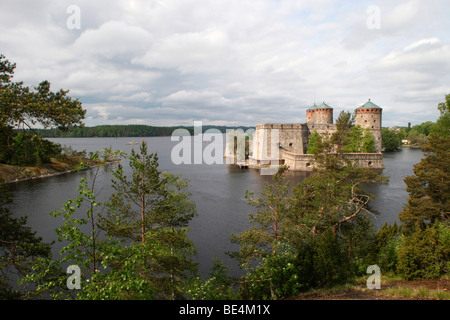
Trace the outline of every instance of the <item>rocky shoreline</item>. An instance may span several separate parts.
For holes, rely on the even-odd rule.
[[[98,166],[105,163],[106,162],[100,160],[93,160],[78,156],[68,156],[64,159],[58,159],[52,158],[50,163],[37,166],[17,166],[2,164],[0,164],[0,184],[6,184],[35,179],[39,179],[76,172]],[[111,163],[118,162],[118,159],[108,159],[106,163]]]

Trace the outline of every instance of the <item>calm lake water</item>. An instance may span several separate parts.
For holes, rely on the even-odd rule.
[[[76,150],[96,151],[106,147],[129,153],[133,147],[137,151],[140,145],[127,145],[133,139],[137,142],[144,140],[148,142],[149,152],[157,152],[161,170],[171,172],[189,180],[190,184],[191,199],[196,203],[198,215],[191,223],[189,236],[196,248],[200,275],[206,276],[215,257],[220,257],[229,265],[232,274],[237,276],[240,272],[235,261],[227,257],[225,252],[239,249],[230,243],[230,235],[246,230],[249,226],[248,215],[254,209],[247,204],[244,196],[247,189],[256,193],[262,190],[265,182],[271,182],[271,176],[260,175],[259,170],[249,169],[240,169],[232,165],[220,164],[209,165],[203,164],[190,164],[174,165],[171,160],[171,150],[179,142],[172,142],[169,137],[153,137],[149,138],[57,138],[49,140],[71,147]],[[9,207],[16,217],[27,216],[29,226],[46,242],[57,241],[55,229],[63,223],[62,219],[49,216],[51,211],[61,209],[66,200],[77,197],[76,189],[82,177],[92,179],[94,170],[88,170],[83,172],[9,184],[15,200]],[[419,149],[404,148],[397,152],[384,154],[384,167],[383,174],[391,177],[388,185],[369,185],[366,190],[376,195],[376,199],[372,201],[372,207],[380,213],[374,219],[375,226],[382,226],[385,222],[392,223],[398,220],[398,215],[407,199],[406,186],[403,181],[404,177],[413,173],[413,165],[419,162],[423,155]],[[111,177],[110,173],[102,173],[97,180],[96,189],[100,199],[107,199],[111,191],[110,185]],[[287,178],[293,186],[304,178],[307,173],[288,172]],[[61,244],[55,243],[54,248],[55,254],[60,250]],[[127,162],[123,162],[125,170],[129,169]]]

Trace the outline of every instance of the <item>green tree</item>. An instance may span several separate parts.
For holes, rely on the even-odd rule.
[[[0,125],[3,126],[18,128],[24,126],[29,128],[38,123],[44,127],[49,127],[54,126],[63,129],[73,125],[80,124],[85,115],[86,111],[82,109],[81,104],[77,99],[73,99],[66,94],[70,91],[60,90],[55,93],[50,90],[50,83],[47,81],[43,81],[35,88],[24,87],[23,82],[11,82],[16,65],[9,62],[4,55],[0,55]]]
[[[317,154],[321,152],[321,142],[322,138],[321,137],[317,132],[315,129],[314,131],[309,138],[308,143],[307,154]]]
[[[399,215],[400,219],[407,230],[412,230],[417,223],[428,223],[432,224],[437,221],[444,221],[448,219],[450,210],[448,200],[450,196],[450,138],[447,118],[449,114],[448,107],[444,108],[440,104],[441,114],[436,131],[430,134],[427,144],[422,149],[426,155],[418,164],[414,165],[414,175],[404,178],[409,195],[407,204]],[[438,132],[442,133],[440,136]]]
[[[233,234],[231,239],[232,243],[236,243],[240,245],[240,251],[229,254],[239,261],[241,268],[248,270],[252,270],[255,266],[259,266],[263,265],[265,260],[278,255],[278,247],[282,238],[285,219],[287,211],[288,189],[289,183],[285,181],[284,170],[280,170],[277,174],[273,175],[272,183],[266,183],[260,197],[255,197],[254,193],[246,191],[246,198],[250,204],[256,208],[256,213],[249,214],[249,220],[253,225],[250,229],[238,234]],[[255,279],[247,280],[252,283],[260,281],[266,281],[272,298],[276,297],[272,275],[265,279]],[[265,272],[268,270],[263,268]]]
[[[311,273],[311,277],[307,278],[307,287],[325,284],[317,280],[319,269],[315,264],[314,259],[325,259],[326,252],[330,252],[327,246],[333,247],[336,255],[342,255],[335,260],[328,260],[331,265],[334,261],[338,264],[343,263],[345,268],[336,268],[336,272],[342,272],[342,275],[336,274],[336,278],[328,278],[334,283],[347,278],[353,274],[361,271],[363,262],[367,261],[366,257],[372,237],[372,224],[368,216],[375,213],[370,207],[369,202],[371,195],[365,192],[360,186],[364,183],[381,183],[387,179],[373,170],[354,167],[351,163],[334,167],[328,166],[329,161],[324,160],[325,166],[321,166],[314,174],[306,178],[293,188],[290,206],[290,212],[285,236],[293,247],[298,251],[298,268],[302,273],[302,278],[306,277],[305,273]],[[323,248],[317,247],[315,238],[324,240]],[[334,236],[334,241],[329,238],[330,234]],[[323,256],[318,255],[318,250],[322,252]],[[328,235],[321,238],[324,234]]]
[[[355,120],[354,116],[349,112],[341,111],[338,117],[335,122],[336,124],[336,130],[331,136],[330,142],[332,147],[334,148],[334,152],[340,153],[345,152],[344,149],[349,135],[351,131],[354,126]]]
[[[431,279],[440,277],[443,274],[448,273],[450,265],[450,227],[444,223],[439,222],[423,227],[417,225],[414,232],[406,237],[399,249],[398,254],[398,271],[405,279],[410,280],[425,278]]]
[[[448,94],[445,98],[445,102],[442,102],[438,104],[438,108],[440,112],[440,116],[436,123],[431,129],[431,130],[430,134],[433,135],[443,137],[448,137],[450,134],[450,94]]]
[[[49,81],[43,81],[35,88],[25,87],[22,82],[13,82],[12,79],[16,65],[8,61],[4,56],[0,54],[0,154],[0,162],[11,164],[36,164],[49,161],[50,157],[61,151],[55,144],[43,140],[35,134],[25,133],[17,133],[16,129],[32,129],[37,124],[45,128],[54,126],[63,129],[80,124],[85,115],[86,111],[82,109],[81,103],[67,95],[69,91],[61,90],[55,93],[50,90],[50,85]]]
[[[362,144],[361,148],[361,152],[364,153],[374,153],[376,149],[375,144],[375,138],[372,134],[370,129],[368,128],[367,127],[364,131],[364,136],[363,136],[361,144]]]
[[[63,224],[55,230],[59,241],[64,244],[57,259],[42,258],[35,261],[34,268],[36,275],[26,277],[24,282],[35,285],[35,289],[29,296],[40,297],[47,295],[54,299],[67,299],[100,297],[105,299],[105,286],[98,279],[102,273],[101,266],[110,267],[105,265],[105,253],[113,250],[107,248],[114,245],[114,241],[108,238],[102,239],[101,231],[98,225],[98,220],[101,213],[105,208],[105,203],[97,200],[96,181],[102,169],[98,167],[95,172],[91,184],[86,178],[82,178],[78,189],[78,195],[75,199],[71,199],[66,202],[61,210],[56,210],[50,213],[55,218],[59,217],[63,218]],[[70,265],[77,266],[80,270],[80,283],[82,283],[80,290],[71,290],[67,284],[68,275],[63,269]]]
[[[210,270],[209,278],[205,281],[199,277],[193,278],[191,282],[188,282],[186,291],[191,299],[196,300],[236,300],[239,298],[239,294],[235,291],[234,286],[236,286],[236,281],[229,274],[229,269],[221,259],[217,258],[213,261],[213,264]]]
[[[78,189],[79,194],[77,198],[69,200],[62,209],[52,213],[53,217],[63,217],[64,223],[56,230],[60,241],[65,243],[59,254],[61,258],[54,260],[43,258],[34,260],[35,276],[26,277],[25,282],[36,285],[33,295],[39,297],[47,293],[53,298],[99,299],[173,299],[182,297],[186,279],[195,269],[196,264],[192,260],[194,249],[192,243],[187,236],[187,224],[195,213],[195,208],[185,192],[186,182],[168,173],[159,172],[155,154],[148,155],[145,142],[140,154],[132,153],[129,157],[134,180],[128,181],[121,165],[114,172],[115,178],[113,186],[116,191],[111,197],[111,202],[97,201],[96,180],[102,169],[97,169],[91,182],[83,178]],[[67,276],[62,267],[68,264],[78,266],[81,272],[81,289],[71,291],[66,284]],[[136,216],[128,215],[127,209],[139,209],[143,199],[145,202],[144,219],[140,221],[140,214],[134,222]],[[139,203],[130,203],[134,199],[139,199]],[[122,202],[118,200],[120,196],[124,197]],[[139,192],[142,197],[135,198]]]
[[[385,151],[389,152],[397,150],[401,145],[401,139],[399,135],[394,131],[389,129],[390,128],[382,128],[382,147]]]
[[[26,224],[27,218],[14,218],[6,206],[11,200],[11,195],[8,191],[5,186],[0,186],[0,271],[2,275],[0,278],[0,300],[5,299],[20,299],[26,297],[28,289],[26,287],[21,290],[17,286],[24,277],[34,275],[34,265],[37,258],[51,258],[50,245],[43,242],[41,237],[38,237]],[[16,288],[12,285],[16,282]]]
[[[358,153],[362,151],[363,134],[364,132],[360,125],[356,125],[351,128],[347,134],[347,136],[344,142],[343,151],[343,152],[348,153]]]
[[[142,142],[139,154],[133,150],[129,158],[129,164],[132,170],[131,179],[128,179],[120,163],[114,173],[113,187],[115,191],[111,196],[107,214],[101,221],[101,227],[111,236],[143,246],[153,248],[143,253],[141,262],[142,268],[138,274],[147,279],[157,288],[158,295],[155,297],[175,299],[181,294],[183,282],[190,273],[195,271],[196,264],[192,261],[192,256],[195,252],[192,242],[187,238],[188,224],[196,214],[195,205],[189,198],[189,194],[186,190],[187,186],[187,181],[166,172],[161,172],[158,168],[158,159],[156,154],[148,154],[146,142]]]

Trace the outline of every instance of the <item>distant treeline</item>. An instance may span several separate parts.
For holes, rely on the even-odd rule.
[[[98,125],[100,126],[88,127],[77,127],[71,128],[65,131],[56,128],[50,129],[33,129],[34,132],[45,138],[66,137],[141,137],[164,136],[171,136],[173,131],[177,129],[186,129],[192,136],[194,133],[194,126],[184,126],[162,127],[143,125]],[[202,133],[209,129],[217,129],[225,134],[227,129],[237,129],[239,128],[245,131],[251,127],[238,127],[218,126],[206,125],[202,127]]]

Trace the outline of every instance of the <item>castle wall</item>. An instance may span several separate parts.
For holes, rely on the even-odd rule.
[[[336,128],[336,124],[335,124],[314,123],[308,125],[308,129],[311,135],[314,131],[316,131],[321,135],[327,136],[331,136],[337,129]]]
[[[251,158],[258,159],[264,159],[268,157],[272,158],[277,151],[279,156],[282,150],[301,154],[305,153],[308,141],[309,130],[306,124],[288,124],[272,123],[270,124],[258,124],[256,127],[255,136],[254,138]]]
[[[306,154],[296,154],[289,152],[283,152],[282,156],[284,160],[284,164],[288,167],[289,170],[296,171],[312,171],[317,165],[314,158],[314,155]],[[341,156],[347,160],[350,160],[354,164],[359,167],[364,168],[383,169],[383,158],[382,153],[347,153],[338,155]]]

